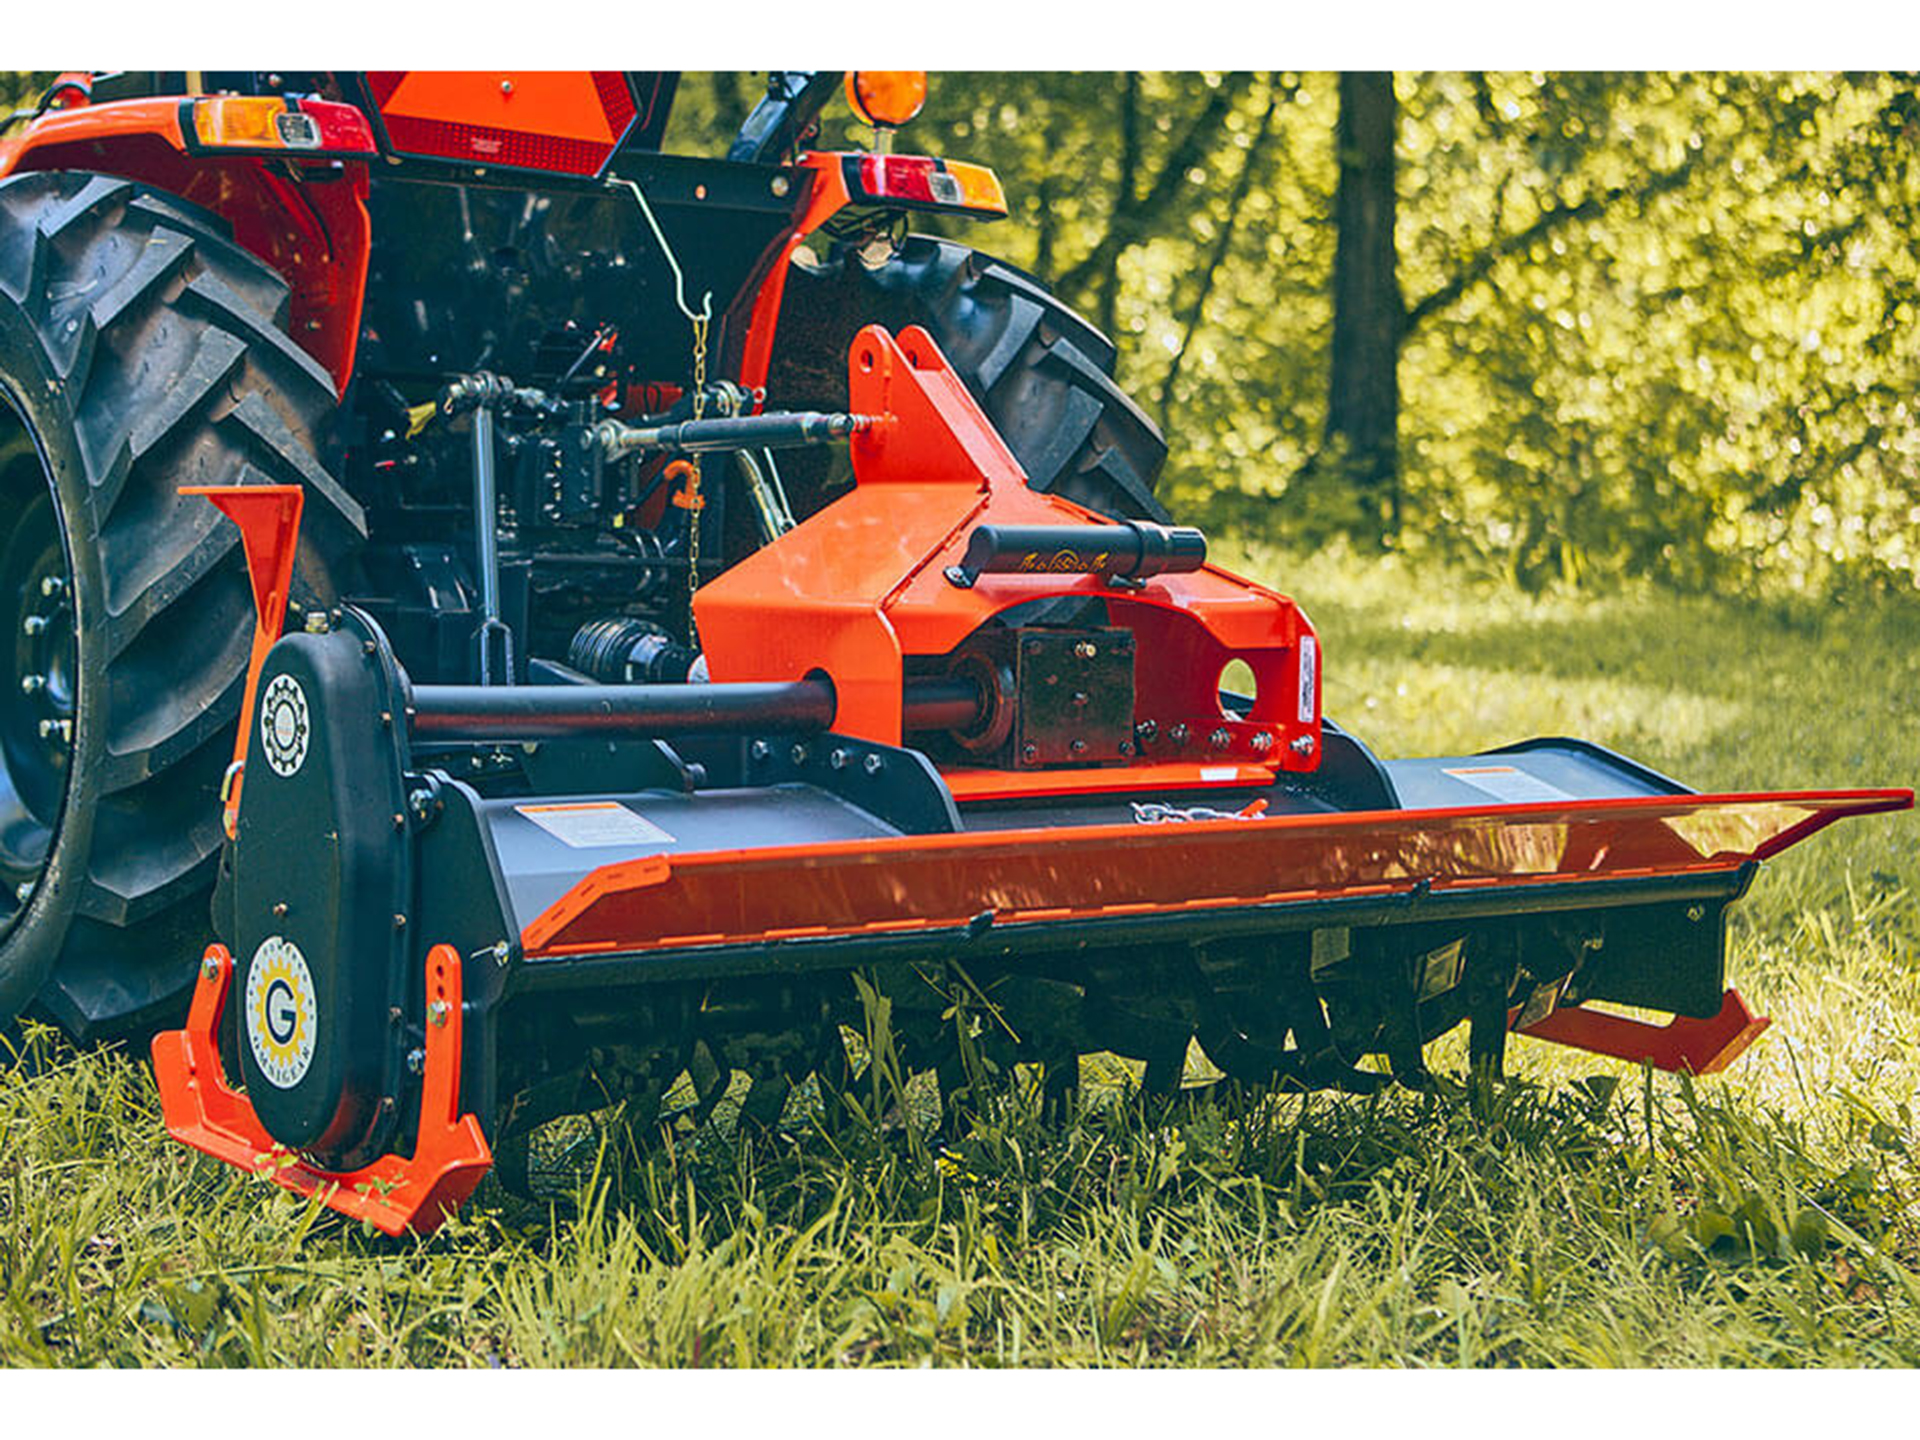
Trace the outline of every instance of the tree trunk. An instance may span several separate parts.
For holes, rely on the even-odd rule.
[[[1395,160],[1396,104],[1391,73],[1342,73],[1336,141],[1340,172],[1335,204],[1334,323],[1326,436],[1329,451],[1344,456],[1343,474],[1358,499],[1364,524],[1383,540],[1398,529],[1399,509],[1397,356],[1405,316],[1395,268]]]

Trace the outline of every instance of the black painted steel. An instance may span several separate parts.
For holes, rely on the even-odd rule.
[[[831,683],[823,678],[798,681],[647,685],[418,686],[412,690],[411,725],[414,735],[430,740],[493,741],[576,737],[584,734],[675,735],[706,733],[805,734],[826,730],[832,723],[837,703]],[[978,710],[977,692],[968,681],[939,679],[907,682],[904,721],[908,730],[945,729],[970,722]]]
[[[1205,564],[1207,549],[1204,533],[1194,528],[1127,520],[1104,526],[1026,526],[980,525],[971,533],[962,563],[949,569],[946,576],[957,586],[970,587],[981,573],[1088,573],[1137,580],[1160,574],[1195,571]]]

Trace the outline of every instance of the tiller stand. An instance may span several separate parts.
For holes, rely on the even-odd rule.
[[[1587,742],[1543,739],[1478,756],[1382,762],[1320,715],[1321,653],[1308,619],[1284,596],[1206,565],[1199,532],[1103,519],[1034,490],[924,332],[865,330],[850,352],[852,491],[702,588],[695,609],[707,683],[609,686],[536,658],[533,685],[413,686],[373,621],[347,607],[280,639],[299,514],[298,489],[234,486],[205,493],[242,527],[260,618],[215,909],[217,928],[186,1029],[159,1036],[153,1050],[169,1129],[181,1140],[394,1232],[435,1226],[499,1156],[512,1182],[537,1124],[618,1102],[643,1126],[684,1072],[705,1114],[745,1070],[744,1118],[773,1124],[796,1081],[847,1082],[841,1024],[861,1025],[850,969],[889,995],[905,1063],[937,1072],[944,1101],[964,1095],[973,1059],[1038,1065],[1050,1091],[1073,1083],[1080,1054],[1107,1050],[1146,1063],[1145,1086],[1175,1088],[1193,1039],[1234,1079],[1361,1090],[1386,1081],[1357,1062],[1382,1053],[1397,1080],[1423,1084],[1422,1045],[1465,1020],[1476,1070],[1495,1075],[1509,1030],[1676,1070],[1717,1071],[1765,1026],[1724,983],[1724,916],[1761,861],[1841,817],[1909,807],[1908,790],[1704,796]],[[1222,669],[1239,659],[1253,671],[1252,697],[1222,694]],[[1593,1009],[1598,1001],[1675,1015],[1663,1026]]]

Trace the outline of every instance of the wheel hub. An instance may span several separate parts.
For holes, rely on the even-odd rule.
[[[10,533],[0,537],[0,935],[12,928],[44,876],[67,796],[79,685],[72,574],[47,467],[21,415],[6,396],[0,394],[0,513],[17,517]]]

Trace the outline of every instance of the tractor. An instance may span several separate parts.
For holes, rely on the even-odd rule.
[[[1114,343],[1017,266],[909,228],[916,215],[997,219],[1008,205],[989,169],[892,148],[927,96],[921,72],[778,72],[722,155],[664,151],[678,76],[643,72],[305,72],[65,73],[0,144],[0,626],[13,666],[0,680],[0,1018],[36,1014],[80,1041],[148,1042],[168,1128],[180,1140],[394,1233],[431,1230],[491,1170],[524,1188],[531,1136],[552,1119],[613,1107],[643,1131],[688,1081],[696,1120],[737,1094],[742,1124],[777,1125],[798,1084],[845,1088],[849,1032],[882,996],[905,1064],[932,1075],[949,1119],[975,1103],[980,1077],[1026,1067],[1051,1096],[1073,1089],[1085,1055],[1125,1056],[1153,1092],[1177,1089],[1194,1044],[1231,1079],[1295,1089],[1433,1085],[1423,1047],[1464,1023],[1474,1075],[1496,1078],[1512,1033],[1704,1075],[1729,1063],[1766,1025],[1725,982],[1725,916],[1766,858],[1839,818],[1911,806],[1902,789],[1708,796],[1584,740],[1537,738],[1478,755],[1384,761],[1321,712],[1323,648],[1292,599],[1208,563],[1206,538],[1154,499],[1166,441],[1114,382]],[[814,149],[824,108],[842,95],[875,136],[864,152]]]

